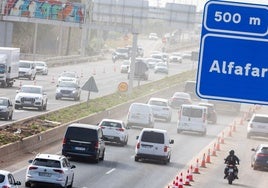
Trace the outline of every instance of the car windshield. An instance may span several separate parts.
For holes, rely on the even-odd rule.
[[[123,48],[119,48],[115,50],[117,51],[115,52],[124,53],[128,52],[128,49]]]
[[[6,71],[6,66],[2,64],[0,64],[0,73],[5,73]]]
[[[61,77],[68,77],[75,78],[76,76],[76,74],[74,73],[69,72],[65,72],[61,74]]]
[[[41,93],[41,88],[37,87],[22,87],[20,91],[20,92],[24,93],[28,93],[41,94],[42,92]]]
[[[36,66],[44,67],[45,65],[46,64],[40,63],[36,63]]]
[[[267,123],[268,125],[268,117],[256,116],[255,116],[253,120],[255,122],[263,123]]]
[[[174,97],[183,98],[190,98],[190,95],[186,93],[176,93],[175,92]]]
[[[30,63],[22,62],[20,62],[19,65],[20,68],[30,68]]]
[[[60,82],[58,86],[61,87],[66,87],[73,88],[77,88],[78,86],[76,83],[72,82],[61,82],[61,84]]]
[[[6,99],[0,99],[0,106],[8,106],[8,100]]]
[[[33,161],[33,165],[40,166],[48,167],[57,168],[61,168],[61,166],[60,161],[48,159],[37,158]]]

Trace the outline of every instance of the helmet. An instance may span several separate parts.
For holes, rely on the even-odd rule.
[[[232,155],[234,155],[235,151],[234,153],[234,150],[230,150],[229,154]]]

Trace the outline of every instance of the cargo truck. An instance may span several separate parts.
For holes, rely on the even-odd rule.
[[[19,76],[19,64],[20,52],[20,48],[2,47],[0,47],[0,87],[12,87],[15,81]]]

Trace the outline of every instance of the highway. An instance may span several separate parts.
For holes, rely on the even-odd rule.
[[[92,99],[116,92],[120,82],[128,82],[127,74],[120,73],[120,68],[122,61],[117,61],[114,65],[111,58],[111,54],[106,54],[106,59],[101,61],[93,62],[88,62],[77,64],[55,67],[49,67],[49,71],[48,75],[37,75],[35,81],[24,79],[20,79],[15,81],[14,87],[10,88],[1,88],[0,96],[7,96],[14,100],[16,93],[20,86],[26,84],[34,84],[43,86],[48,96],[48,103],[47,112],[55,110],[87,100],[88,92],[82,90],[81,101],[65,100],[55,100],[55,96],[57,81],[59,74],[65,71],[75,71],[80,77],[81,88],[85,82],[93,75],[99,91],[98,93],[90,92],[90,99]],[[193,64],[190,60],[186,59],[183,64],[170,64],[169,69],[170,67],[169,75],[172,75],[180,73],[184,71],[190,70],[193,68]],[[44,113],[39,111],[35,109],[27,108],[29,109],[15,110],[13,117],[13,121],[14,121]],[[159,40],[158,42],[147,40],[142,40],[142,43],[145,50],[145,57],[149,57],[150,52],[152,49],[159,50]],[[164,78],[167,75],[163,74],[154,74],[153,70],[149,70],[149,81],[141,81],[141,85],[146,83]],[[0,126],[9,123],[4,121],[0,121]],[[138,85],[138,81],[134,80],[133,85],[134,87]]]
[[[111,144],[106,144],[106,152],[104,161],[97,164],[92,162],[71,160],[72,164],[76,165],[75,174],[74,188],[88,188],[93,187],[106,188],[104,187],[115,188],[127,187],[134,188],[166,188],[174,179],[176,175],[188,169],[190,164],[194,165],[194,161],[213,143],[224,130],[228,129],[230,124],[240,118],[239,115],[225,114],[218,114],[218,124],[208,124],[208,133],[205,137],[192,133],[177,134],[176,129],[176,123],[178,118],[176,109],[173,112],[172,122],[168,123],[157,121],[155,125],[156,128],[166,129],[175,143],[172,147],[171,163],[167,165],[151,162],[134,162],[134,150],[136,142],[136,136],[139,135],[140,129],[129,129],[129,141],[127,146],[123,147]],[[237,126],[237,131],[233,133],[233,137],[226,137],[225,142],[222,146],[221,150],[217,152],[217,157],[212,157],[212,164],[207,164],[207,168],[200,168],[200,174],[194,175],[194,182],[191,182],[192,187],[227,187],[227,180],[223,180],[223,159],[227,155],[230,148],[234,148],[241,159],[240,173],[239,174],[240,179],[235,181],[233,184],[239,187],[252,187],[263,188],[267,183],[266,176],[267,172],[253,171],[250,167],[249,161],[251,153],[250,149],[257,144],[263,142],[268,142],[264,139],[254,139],[250,140],[246,139],[245,128],[246,121],[243,125]],[[77,103],[73,101],[66,100],[56,101],[55,96],[56,83],[58,74],[65,70],[77,71],[82,76],[81,83],[85,83],[90,76],[94,76],[96,82],[100,92],[91,94],[91,99],[115,92],[120,81],[127,81],[127,75],[119,72],[120,62],[113,64],[109,56],[107,59],[99,62],[86,62],[82,64],[66,65],[68,66],[49,68],[49,76],[38,76],[35,83],[44,86],[49,97],[48,111],[54,110]],[[25,172],[28,160],[34,157],[35,153],[31,153],[19,161],[14,161],[14,164],[6,167],[6,169],[13,171],[16,179],[22,182],[24,188]],[[170,64],[170,75],[177,74],[184,71],[193,69],[193,65],[191,61],[186,60],[181,64]],[[9,96],[13,99],[20,84],[34,84],[33,81],[23,80],[19,80],[13,88],[1,88],[1,96]],[[33,110],[16,110],[14,116],[14,121],[26,117],[30,117],[44,112]],[[61,141],[39,151],[43,153],[61,153]],[[156,75],[150,70],[149,81],[160,79],[166,76],[161,74]],[[85,101],[87,97],[87,93],[83,90],[81,101]],[[159,97],[169,98],[172,94],[168,90],[164,96]],[[243,105],[242,111],[245,113],[250,105]],[[122,114],[121,119],[126,120],[126,114]],[[151,45],[151,41],[144,41],[148,46]],[[1,120],[0,124],[4,124],[6,122]],[[136,80],[133,84],[137,85]],[[182,91],[182,88],[177,89]],[[256,184],[254,180],[258,181]]]

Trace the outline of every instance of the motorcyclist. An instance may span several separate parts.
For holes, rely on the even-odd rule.
[[[225,158],[225,164],[227,164],[227,165],[224,171],[225,174],[224,179],[226,179],[228,175],[228,165],[232,165],[234,166],[234,170],[235,178],[238,179],[238,169],[236,165],[237,163],[239,166],[239,161],[240,161],[238,157],[235,154],[234,150],[232,150],[228,153],[230,154]]]

